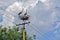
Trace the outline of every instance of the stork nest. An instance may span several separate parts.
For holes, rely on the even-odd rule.
[[[22,20],[28,20],[29,19],[29,15],[21,15],[18,17]]]

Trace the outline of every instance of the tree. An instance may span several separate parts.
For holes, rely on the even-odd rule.
[[[9,28],[5,28],[4,26],[4,28],[0,27],[0,40],[22,40],[22,32],[18,30],[18,27]],[[28,40],[32,40],[32,38],[28,36],[27,39]]]

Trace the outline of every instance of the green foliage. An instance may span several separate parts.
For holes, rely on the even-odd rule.
[[[0,27],[0,40],[22,40],[22,34],[18,29],[18,27],[8,28],[4,28]],[[29,38],[26,39],[28,40],[32,40],[30,36]]]

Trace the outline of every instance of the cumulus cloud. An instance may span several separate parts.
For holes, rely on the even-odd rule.
[[[10,9],[10,11],[14,9],[15,10],[13,7],[16,7],[16,9],[20,7],[21,10],[21,7],[25,7],[23,8],[28,9],[30,7],[35,7],[37,5],[38,1],[40,1],[46,5],[47,6],[49,6],[50,5],[48,0],[28,0],[25,2],[16,2],[11,5],[7,8],[7,10]]]
[[[23,5],[22,7],[23,4],[20,2],[19,3],[17,2],[14,3],[7,8],[6,11],[11,12],[13,12],[17,10],[22,10]]]
[[[25,12],[27,8],[28,10],[29,7],[33,7],[39,2],[35,0],[30,1],[32,0],[29,0],[29,1],[22,3],[24,2],[16,2],[9,6],[6,10],[7,11],[14,12],[16,10],[20,10],[21,11],[22,9],[23,7]]]

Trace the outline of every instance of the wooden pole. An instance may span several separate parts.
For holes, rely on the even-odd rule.
[[[23,26],[23,40],[26,40],[26,35],[25,24]]]

